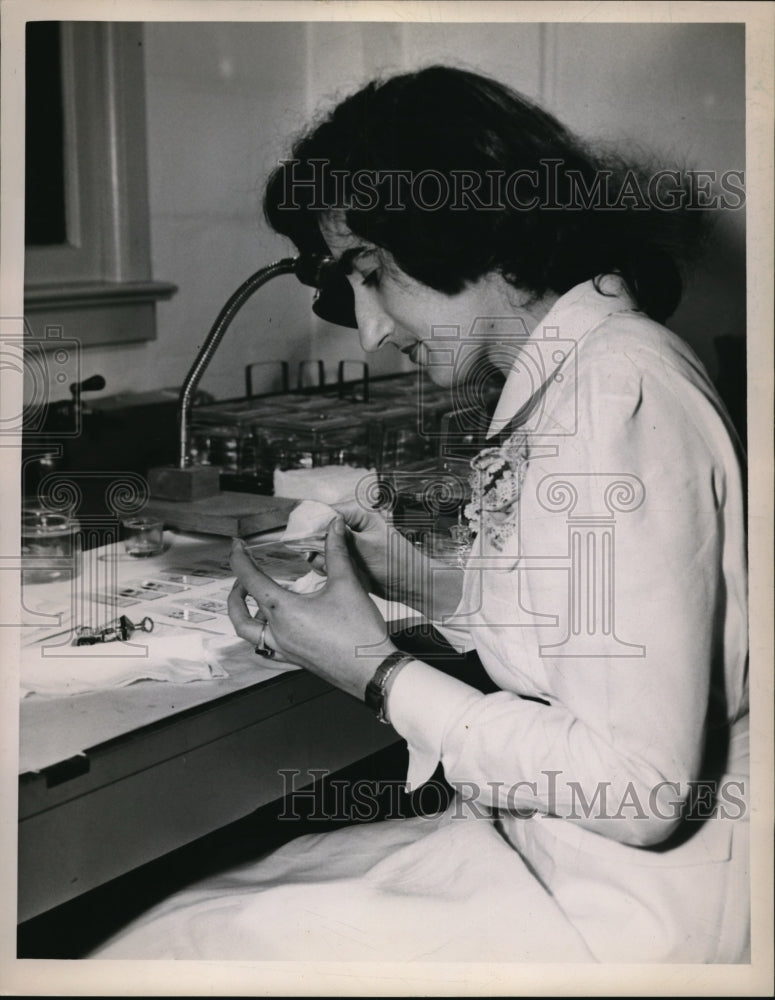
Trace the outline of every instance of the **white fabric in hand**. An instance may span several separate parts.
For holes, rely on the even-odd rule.
[[[324,552],[326,533],[331,522],[336,515],[336,511],[327,504],[312,500],[304,500],[291,511],[286,529],[281,539],[282,543],[294,551],[301,552]]]

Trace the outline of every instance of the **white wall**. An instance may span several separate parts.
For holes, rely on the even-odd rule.
[[[743,25],[683,24],[601,25],[560,25],[548,29],[551,70],[547,74],[545,100],[548,108],[585,136],[594,139],[619,139],[623,148],[664,161],[665,165],[720,172],[745,169],[745,66]],[[745,336],[745,210],[721,212],[704,255],[689,273],[684,300],[668,324],[691,344],[713,377],[718,365],[712,342],[719,335]]]
[[[329,104],[374,75],[444,60],[486,72],[538,99],[578,132],[610,141],[618,139],[686,165],[719,170],[744,168],[743,69],[742,27],[727,25],[354,24],[350,23],[281,24],[147,24],[146,28],[147,107],[153,277],[180,285],[176,297],[158,306],[158,337],[155,342],[85,350],[83,373],[101,372],[109,382],[105,393],[179,385],[202,339],[227,296],[257,267],[289,252],[286,243],[268,231],[260,215],[261,180],[289,148],[289,139],[321,104]],[[237,318],[201,386],[221,398],[242,394],[244,363],[259,359],[324,357],[331,377],[337,359],[362,357],[355,334],[321,323],[308,312],[311,293],[288,276],[263,288]],[[728,212],[673,324],[692,344],[714,374],[713,338],[720,334],[744,335],[744,214]],[[373,372],[401,369],[406,362],[392,351],[368,358]]]

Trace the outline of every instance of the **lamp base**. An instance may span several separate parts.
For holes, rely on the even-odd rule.
[[[152,497],[165,500],[180,501],[188,501],[204,499],[218,495],[220,491],[220,472],[218,468],[207,466],[198,466],[183,468],[172,466],[163,466],[150,469],[147,477]]]

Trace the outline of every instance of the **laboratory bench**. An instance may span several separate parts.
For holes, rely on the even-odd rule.
[[[405,746],[391,727],[381,724],[363,704],[302,669],[280,669],[253,655],[227,664],[227,676],[184,683],[149,681],[61,696],[29,694],[20,701],[20,747],[18,855],[18,922],[27,927],[89,895],[211,836],[282,802],[287,795],[355,767],[361,778],[369,776],[368,761],[377,761],[374,777],[401,783],[406,773],[394,762]],[[210,558],[227,559],[228,539],[165,532],[167,546],[161,557],[129,560],[118,543],[86,553],[78,577],[82,597],[95,563],[110,556],[118,561],[118,584],[140,574],[151,579],[165,568]],[[487,689],[487,680],[473,654],[458,655],[417,619],[392,622],[397,645]],[[43,645],[60,643],[51,612],[72,581],[57,581],[25,588],[25,607],[32,613],[49,612]],[[302,831],[293,824],[283,824],[283,837]],[[140,612],[131,607],[120,609],[137,620]]]
[[[18,920],[26,920],[253,812],[258,807],[283,797],[289,786],[289,772],[297,773],[295,788],[311,784],[317,771],[330,774],[398,741],[395,732],[379,723],[364,706],[307,673],[294,671],[220,696],[187,710],[170,702],[169,715],[36,770],[24,770],[19,781]],[[38,712],[22,707],[21,728],[44,726],[62,706]],[[156,708],[164,696],[142,684]]]
[[[172,598],[206,596],[213,587],[193,587],[162,597],[150,590],[147,601],[127,605],[118,592],[128,584],[161,579],[170,566],[211,565],[214,583],[228,585],[228,539],[165,532],[166,551],[152,559],[131,560],[119,542],[81,553],[78,570],[65,579],[23,585],[23,598],[28,627],[23,629],[22,680],[29,693],[20,702],[18,917],[21,922],[233,821],[284,794],[283,770],[298,770],[299,782],[312,781],[309,771],[333,772],[397,740],[363,705],[302,670],[278,667],[254,655],[224,665],[226,675],[183,683],[149,680],[70,693],[48,690],[30,691],[29,675],[76,668],[68,658],[98,649],[76,650],[71,644],[75,616],[100,624],[117,614],[154,616],[159,630],[184,639],[199,629],[235,639],[222,601],[201,627],[165,618],[164,610],[176,613]],[[97,656],[126,656],[133,650],[128,644],[100,645]],[[112,608],[97,597],[96,588],[114,589],[118,606]],[[84,669],[107,674],[120,660],[99,660]],[[148,656],[152,656],[154,635],[146,636]],[[137,632],[130,641],[140,649]],[[61,637],[62,623],[71,631]]]
[[[353,823],[367,823],[389,818],[405,818],[435,811],[449,803],[452,793],[441,774],[412,794],[402,788],[408,757],[405,744],[401,740],[326,777],[320,777],[291,796],[280,797],[238,819],[75,897],[17,925],[17,957],[37,959],[75,959],[89,957],[91,950],[142,913],[171,895],[205,878],[248,864],[301,835],[327,833]],[[368,806],[364,809],[364,787],[367,792]]]
[[[227,667],[227,676],[186,683],[146,682],[64,696],[27,695],[20,703],[18,922],[26,928],[169,858],[277,806],[288,792],[289,773],[295,775],[294,789],[325,785],[322,775],[354,774],[404,780],[395,754],[405,752],[403,741],[360,703],[303,670],[275,670],[255,657]],[[426,477],[412,463],[436,465],[443,414],[450,402],[434,387],[404,375],[329,387],[214,403],[202,397],[192,411],[192,462],[219,466],[222,490],[271,494],[270,470],[322,464],[395,465],[412,486]],[[82,566],[75,572],[94,613],[93,588],[111,578],[101,560],[106,552],[123,550],[118,488],[141,495],[149,465],[168,463],[174,456],[176,391],[91,399],[54,406],[34,435],[25,433],[23,493],[27,496],[69,483],[77,494]],[[474,655],[459,655],[416,620],[391,624],[398,645],[487,690],[490,683]],[[114,583],[128,584],[132,576],[174,566],[198,548],[227,556],[227,538],[166,531],[172,551],[141,563],[119,556]],[[71,602],[58,582],[28,588],[24,598],[33,626],[67,601],[83,615],[83,592]],[[403,501],[410,505],[405,527],[400,522],[403,507],[396,508],[396,524],[410,536],[426,531],[427,510],[419,521],[412,505],[420,502],[407,490]],[[432,518],[452,516],[434,505]],[[455,426],[456,441],[471,437]]]

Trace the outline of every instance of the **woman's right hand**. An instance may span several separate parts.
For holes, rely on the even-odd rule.
[[[389,600],[395,590],[401,589],[399,578],[409,567],[397,565],[395,557],[391,559],[391,555],[408,547],[412,552],[404,551],[403,564],[422,556],[388,521],[378,510],[366,510],[356,501],[334,504],[335,509],[343,515],[351,543],[350,547],[359,576],[372,592]],[[325,573],[325,559],[322,553],[314,556],[311,560],[313,568]]]
[[[429,557],[403,535],[378,510],[366,510],[357,500],[333,505],[343,516],[349,530],[350,548],[361,579],[370,591],[385,599],[399,602],[415,608],[428,618],[437,620],[455,610],[459,601],[462,584],[462,573]],[[317,557],[313,563],[316,569],[326,572],[323,557]]]

